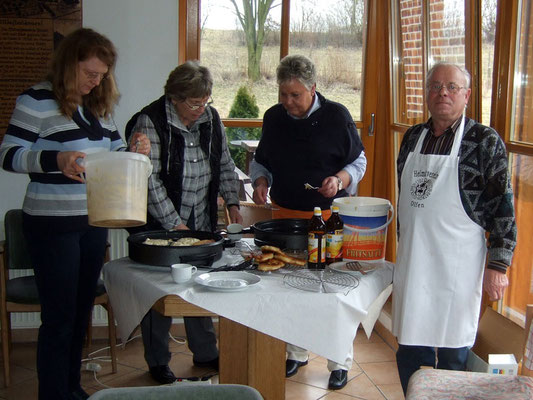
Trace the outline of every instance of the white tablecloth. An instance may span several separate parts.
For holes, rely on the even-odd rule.
[[[361,323],[369,337],[383,305],[392,291],[392,263],[385,262],[383,267],[361,278],[359,286],[348,293],[317,293],[299,290],[284,284],[283,274],[277,273],[266,274],[260,272],[261,281],[243,291],[223,293],[213,291],[194,283],[194,279],[184,284],[176,284],[172,280],[169,268],[151,266],[137,263],[126,257],[106,263],[103,272],[105,285],[116,317],[118,334],[124,344],[146,313],[156,301],[167,295],[177,295],[195,305],[281,340],[307,349],[321,356],[341,364],[346,362],[359,325]],[[229,256],[225,255],[217,264],[226,262]],[[207,272],[199,269],[196,275]]]

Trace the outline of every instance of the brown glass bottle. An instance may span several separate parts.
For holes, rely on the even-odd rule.
[[[326,253],[326,225],[322,217],[322,210],[318,207],[314,207],[314,214],[310,221],[308,231],[308,269],[325,269]]]
[[[342,261],[343,257],[343,253],[342,249],[343,245],[343,222],[339,214],[339,207],[333,205],[332,209],[332,213],[330,217],[326,223],[326,264],[328,265],[335,262]]]

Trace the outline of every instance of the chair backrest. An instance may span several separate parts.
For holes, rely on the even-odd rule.
[[[104,389],[95,393],[89,397],[89,400],[144,400],[148,399],[159,400],[218,400],[263,400],[263,398],[257,390],[249,386],[232,384],[199,384],[179,383],[181,384],[160,386],[142,387],[118,388]]]
[[[5,229],[5,248],[7,256],[7,267],[10,269],[32,269],[32,264],[29,249],[23,233],[22,218],[22,210],[18,209],[14,209],[8,211],[5,215],[4,225]]]
[[[243,218],[243,223],[241,224],[245,227],[252,225],[257,222],[268,220],[272,219],[272,212],[270,208],[263,206],[257,205],[253,203],[245,202],[240,202],[240,212]]]
[[[524,358],[523,358],[521,374],[522,375],[533,377],[533,304],[528,304],[526,307],[526,322],[525,329],[524,352]]]

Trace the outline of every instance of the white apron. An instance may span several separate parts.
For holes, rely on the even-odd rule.
[[[464,129],[464,118],[455,135],[454,143],[450,155],[424,155],[420,153],[425,136],[430,133],[426,129],[420,136],[414,152],[409,154],[402,172],[398,213],[400,225],[400,234],[396,267],[394,273],[393,300],[393,333],[397,336],[399,344],[454,348],[470,346],[474,343],[479,315],[482,290],[482,279],[486,255],[485,233],[483,228],[470,219],[462,205],[459,189],[459,151]]]

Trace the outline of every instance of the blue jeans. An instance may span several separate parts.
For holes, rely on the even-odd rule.
[[[80,388],[80,374],[82,350],[85,335],[94,301],[97,283],[104,260],[107,229],[91,227],[71,232],[43,232],[38,229],[32,229],[31,223],[24,223],[24,232],[28,241],[41,305],[41,325],[39,329],[37,355],[37,370],[39,382],[39,400],[71,399],[71,392]]]
[[[396,355],[398,370],[403,391],[406,395],[409,379],[422,365],[439,369],[456,370],[465,370],[469,347],[453,348],[438,348],[422,346],[417,346],[399,345]]]

